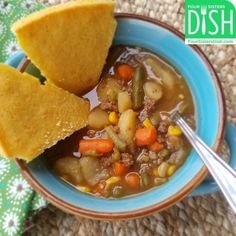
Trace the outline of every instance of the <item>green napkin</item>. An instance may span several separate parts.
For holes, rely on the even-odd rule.
[[[0,156],[0,236],[18,236],[22,234],[29,223],[32,216],[39,210],[47,204],[45,200],[33,190],[19,172],[13,161],[7,160]],[[0,0],[0,62],[4,62],[8,58],[14,54],[19,48],[15,38],[10,31],[10,25],[18,19],[32,12],[40,9],[44,7],[44,5],[38,3],[34,0]]]

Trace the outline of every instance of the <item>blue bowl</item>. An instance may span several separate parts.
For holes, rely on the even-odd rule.
[[[160,22],[150,19],[150,18],[127,14],[116,14],[118,25],[113,43],[114,45],[118,44],[142,46],[152,51],[174,65],[183,76],[192,92],[197,113],[196,117],[197,123],[197,134],[210,146],[217,149],[223,137],[225,122],[225,115],[222,91],[216,74],[209,62],[198,47],[185,45],[183,35],[174,29]],[[203,163],[193,150],[182,167],[176,173],[166,184],[137,195],[120,199],[107,199],[99,198],[82,193],[76,190],[61,180],[48,168],[42,154],[42,156],[27,164],[20,160],[16,161],[20,168],[22,173],[34,188],[50,202],[68,212],[75,214],[98,219],[128,219],[143,216],[151,213],[155,211],[159,211],[179,201],[192,192],[202,181],[208,173]],[[19,54],[9,60],[8,63],[16,67],[22,58],[23,54]],[[210,184],[205,182],[203,187],[199,190],[198,194],[207,192]]]

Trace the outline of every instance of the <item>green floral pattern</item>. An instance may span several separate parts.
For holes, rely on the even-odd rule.
[[[47,204],[45,200],[39,195],[33,191],[33,190],[19,172],[13,161],[7,160],[0,156],[0,236],[18,236],[22,234],[25,228],[26,222],[39,210]],[[19,48],[15,38],[9,29],[12,23],[28,14],[44,7],[42,4],[38,4],[35,0],[0,0],[0,62],[4,62],[8,58],[14,54]]]
[[[38,4],[36,0],[0,0],[0,62],[1,62],[5,61],[8,57],[14,54],[19,48],[15,38],[10,30],[11,25],[18,19],[19,19],[33,12],[42,8],[43,6],[42,4]]]

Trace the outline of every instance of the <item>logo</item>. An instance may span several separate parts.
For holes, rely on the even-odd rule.
[[[236,44],[236,0],[185,0],[185,40],[186,44]]]

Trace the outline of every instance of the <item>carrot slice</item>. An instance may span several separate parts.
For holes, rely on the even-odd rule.
[[[111,152],[113,150],[114,144],[112,140],[113,139],[96,139],[92,140],[80,140],[79,145],[79,152],[82,154],[91,151],[96,151],[98,153],[103,154]]]
[[[126,64],[122,64],[118,66],[117,70],[118,76],[121,80],[128,81],[132,79],[133,73],[133,69],[130,65]]]
[[[125,175],[127,173],[128,169],[123,163],[119,162],[115,162],[113,165],[113,168],[115,175],[120,176]]]
[[[164,147],[165,146],[161,143],[158,143],[157,141],[155,142],[149,146],[149,150],[154,152],[158,152],[162,150]]]
[[[135,137],[136,144],[137,146],[141,146],[150,145],[155,142],[157,134],[156,128],[152,127],[148,128],[140,128],[136,130]]]
[[[125,177],[125,180],[128,186],[132,188],[139,188],[140,186],[140,177],[138,173],[136,172],[132,172],[128,173]]]

